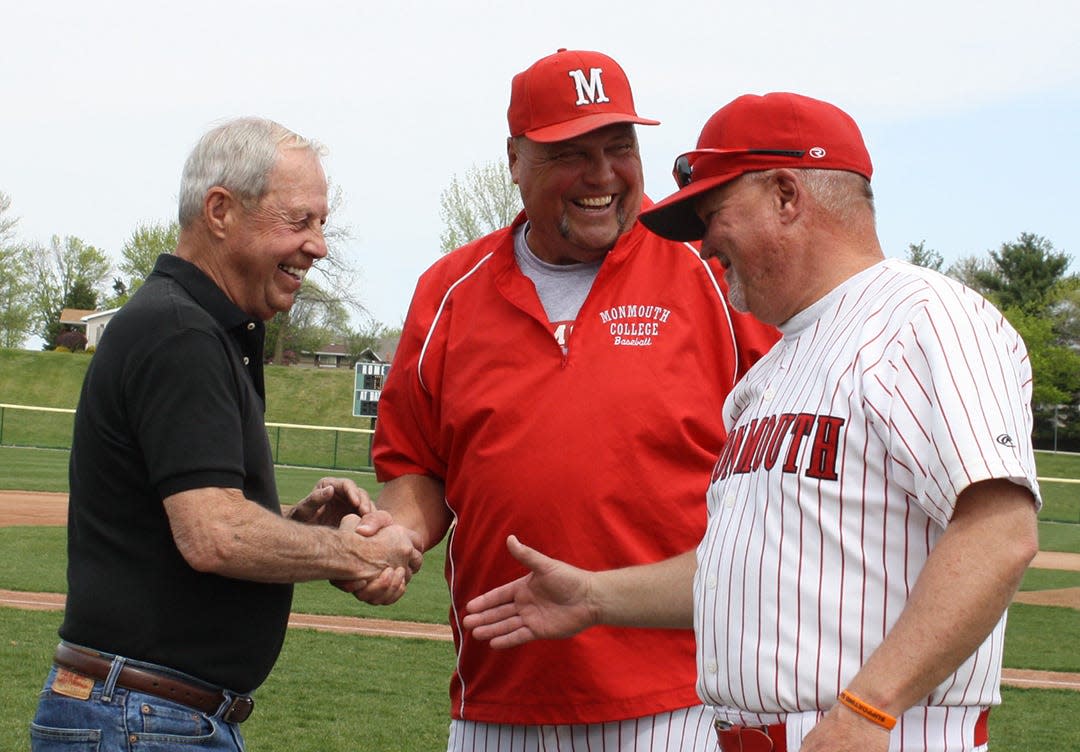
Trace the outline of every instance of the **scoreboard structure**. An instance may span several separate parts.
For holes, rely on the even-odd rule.
[[[354,400],[353,417],[368,417],[374,420],[377,415],[377,407],[385,377],[390,367],[390,363],[370,362],[357,362],[355,366]]]

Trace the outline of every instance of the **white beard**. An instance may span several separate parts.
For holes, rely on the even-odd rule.
[[[728,286],[728,301],[730,305],[738,311],[744,313],[749,313],[749,310],[743,286],[740,279],[733,269],[729,267],[725,272],[725,280]]]

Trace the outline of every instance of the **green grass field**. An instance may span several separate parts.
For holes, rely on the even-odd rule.
[[[72,409],[76,407],[86,369],[92,357],[85,353],[34,352],[0,348],[0,403]]]
[[[453,665],[452,647],[447,643],[329,634],[293,629],[288,634],[283,652],[269,680],[256,692],[258,710],[244,728],[250,750],[358,750],[415,752],[445,748],[448,718],[447,681]],[[0,632],[9,638],[0,642],[0,674],[8,678],[0,687],[0,701],[8,709],[0,720],[0,749],[25,749],[26,725],[33,711],[61,617],[59,612],[29,612],[0,607]],[[1080,692],[1023,689],[1003,688],[1004,704],[990,716],[994,749],[1080,749],[1080,731],[1068,720],[1080,711]],[[1011,608],[1004,660],[1006,667],[1080,672],[1080,621],[1075,610],[1017,604]],[[442,574],[442,545],[428,553],[423,567],[400,602],[384,609],[359,603],[320,581],[298,585],[293,609],[299,612],[367,616],[445,624],[449,602]],[[0,589],[65,592],[65,530],[54,527],[0,528]],[[1022,590],[1041,590],[1080,586],[1080,573],[1031,569],[1024,578]],[[323,473],[312,469],[278,468],[278,480],[285,498],[296,499],[304,494]],[[1061,531],[1061,550],[1080,552],[1080,526],[1043,523]],[[352,476],[374,495],[379,488],[370,474]],[[0,452],[0,461],[11,457]]]
[[[445,748],[449,715],[447,685],[454,658],[450,643],[342,635],[291,629],[274,672],[256,694],[258,709],[244,728],[250,750],[417,752]],[[0,684],[0,750],[27,749],[27,726],[57,638],[61,614],[0,607],[0,675],[7,679]],[[1004,704],[990,715],[993,750],[1080,750],[1080,728],[1071,721],[1080,714],[1080,692],[1002,688]],[[351,419],[352,373],[276,367],[267,370],[268,422],[368,428],[367,419]],[[1016,604],[1010,610],[1004,661],[1007,667],[1080,672],[1080,619],[1072,609]],[[449,603],[443,572],[443,545],[431,551],[405,597],[392,607],[378,608],[359,603],[320,581],[298,585],[293,610],[310,613],[367,616],[445,624]],[[74,407],[87,356],[0,350],[0,403]],[[0,588],[30,591],[66,592],[64,528],[22,527],[0,529]],[[68,451],[0,447],[0,489],[66,492]],[[1042,550],[1080,552],[1080,486],[1044,481],[1040,533]],[[379,486],[370,473],[278,467],[277,482],[283,504],[301,499],[323,474],[346,475],[377,497]],[[1031,569],[1020,589],[1041,590],[1080,586],[1080,573]],[[1080,456],[1037,454],[1040,478],[1080,478]],[[9,431],[31,431],[5,410],[0,438],[6,442]],[[69,416],[46,430],[58,438],[71,430]],[[342,449],[352,456],[366,453],[363,443]]]

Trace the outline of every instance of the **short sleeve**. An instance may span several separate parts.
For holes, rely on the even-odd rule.
[[[968,290],[935,289],[935,296],[915,311],[899,332],[886,360],[889,376],[881,379],[889,394],[890,412],[886,423],[892,463],[891,475],[902,483],[918,505],[943,528],[952,517],[958,495],[973,482],[1003,477],[1026,487],[1039,499],[1031,440],[1031,368],[1022,339],[994,308]]]
[[[133,361],[124,378],[131,412],[129,418],[150,472],[149,481],[163,497],[185,490],[203,487],[243,488],[244,450],[242,440],[241,394],[227,346],[212,333],[190,328],[154,345],[143,357]]]

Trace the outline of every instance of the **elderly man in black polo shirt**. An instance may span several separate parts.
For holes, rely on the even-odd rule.
[[[94,742],[97,750],[126,750],[132,741],[218,750],[243,749],[238,724],[252,712],[252,692],[271,671],[284,638],[294,582],[319,579],[378,582],[389,585],[388,601],[397,598],[422,559],[408,531],[391,523],[350,480],[327,478],[283,517],[264,422],[263,321],[290,308],[310,266],[328,253],[321,230],[327,214],[327,188],[318,145],[270,121],[250,118],[229,122],[205,134],[187,161],[181,182],[179,216],[181,231],[175,255],[162,255],[145,283],[112,321],[87,372],[76,416],[70,466],[68,597],[59,645],[30,732],[35,752]],[[366,517],[368,536],[355,533],[361,514]]]

